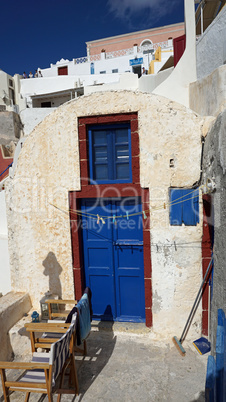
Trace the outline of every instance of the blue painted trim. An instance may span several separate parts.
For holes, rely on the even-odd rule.
[[[224,311],[220,308],[218,311],[218,323],[216,337],[216,359],[212,356],[208,357],[206,378],[205,393],[205,400],[211,402],[226,402],[226,320]]]
[[[216,366],[214,357],[210,355],[209,357],[208,355],[207,368],[206,378],[205,391],[205,400],[211,402],[217,401],[216,400],[216,387],[215,383],[216,373]]]
[[[225,315],[223,309],[218,309],[218,325],[220,326],[224,326],[225,319]]]
[[[225,336],[224,331],[224,327],[220,326],[217,326],[217,330],[216,349],[216,380],[217,398],[217,402],[222,402],[223,400],[223,396],[224,376],[224,342]]]
[[[128,183],[132,183],[132,161],[131,138],[131,131],[129,123],[118,123],[120,124],[106,125],[95,125],[89,126],[88,132],[89,144],[89,169],[91,184],[105,184]],[[108,179],[98,180],[94,179],[94,157],[93,136],[92,132],[95,130],[107,130],[111,134],[107,136],[107,149],[108,171]],[[129,161],[129,177],[128,179],[115,179],[116,175],[116,166],[117,164],[116,159],[116,155],[115,151],[116,147],[115,134],[115,130],[121,128],[127,128],[128,132]],[[105,165],[104,161],[103,163],[98,163],[98,165]],[[121,165],[128,163],[128,162],[122,162]]]
[[[192,188],[188,189],[183,189],[171,188],[169,189],[170,211],[170,225],[175,226],[181,226],[183,222],[185,226],[196,226],[199,221],[199,189],[193,190]],[[171,204],[175,202],[175,204]]]

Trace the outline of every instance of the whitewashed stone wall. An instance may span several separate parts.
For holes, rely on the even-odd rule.
[[[168,190],[170,186],[186,187],[191,186],[199,180],[200,172],[201,138],[205,121],[189,109],[165,98],[155,95],[129,91],[111,91],[80,97],[63,105],[48,116],[38,125],[26,140],[19,157],[14,178],[10,180],[7,189],[7,197],[12,285],[14,290],[22,290],[29,293],[35,306],[48,289],[66,298],[73,298],[72,254],[68,210],[68,190],[80,191],[80,176],[77,123],[78,117],[119,113],[138,112],[138,119],[140,143],[140,186],[149,188],[151,215],[151,244],[153,303],[153,330],[160,336],[179,335],[183,327],[201,282],[201,261],[202,209],[200,202],[200,223],[195,227],[173,227],[169,225]],[[191,332],[191,337],[200,334],[201,312],[199,308]],[[66,211],[65,213],[52,207],[51,202]],[[175,168],[169,168],[170,159],[174,159]],[[166,209],[154,209],[166,203]]]
[[[7,224],[6,215],[5,192],[3,189],[0,193],[0,254],[1,258],[0,271],[0,292],[4,295],[10,291],[11,290],[10,271],[9,259],[8,244],[8,239]]]
[[[203,34],[199,39],[196,46],[197,52],[197,77],[199,80],[204,77],[210,74],[217,68],[222,65],[226,63],[226,9],[224,6],[220,12],[213,21],[208,27]]]
[[[219,113],[223,112],[226,107],[226,65],[222,65],[216,69],[208,75],[190,84],[189,89],[189,104],[190,108],[200,115],[205,116],[215,116],[217,117]]]

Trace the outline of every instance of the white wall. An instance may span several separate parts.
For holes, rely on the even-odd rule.
[[[25,79],[21,79],[21,95],[24,96],[33,95],[37,95],[49,93],[56,92],[73,88],[75,87],[75,82],[78,77],[72,76],[57,76],[55,77],[39,78]]]
[[[90,63],[86,62],[87,63],[80,63],[78,64],[73,61],[71,61],[65,60],[61,62],[57,62],[56,64],[51,64],[51,67],[46,69],[41,69],[41,70],[43,77],[54,77],[58,76],[58,67],[61,67],[68,66],[68,75],[85,75],[90,73]],[[65,76],[61,76],[59,77],[63,77]]]
[[[68,76],[76,76],[76,75],[80,76],[87,75],[91,74],[91,62],[94,66],[94,73],[99,75],[101,71],[106,71],[106,74],[112,74],[112,69],[118,69],[118,73],[131,72],[134,70],[130,65],[130,61],[136,58],[142,58],[143,60],[142,67],[143,65],[147,71],[152,58],[152,54],[143,54],[131,49],[131,52],[124,55],[115,57],[115,53],[109,54],[102,53],[96,56],[100,56],[100,60],[82,62],[81,64],[79,61],[81,59],[75,59],[72,61],[62,60],[54,65],[52,63],[50,68],[41,70],[43,77],[56,77],[58,74],[58,67],[68,66]],[[168,58],[169,56],[173,54],[173,49],[171,45],[167,49],[162,51],[162,63],[156,63],[155,69],[156,69],[155,73],[159,70]]]
[[[145,75],[141,76],[138,81],[139,86],[139,90],[143,92],[149,92],[149,93],[153,92],[156,87],[161,84],[164,80],[168,78],[168,77],[172,72],[174,68],[175,67],[173,67],[162,71],[157,74]]]
[[[97,74],[95,75],[84,75],[80,77],[76,75],[70,76],[59,76],[42,78],[30,79],[25,79],[21,80],[21,95],[29,98],[32,95],[39,95],[58,92],[88,85],[92,85],[95,83],[110,83],[119,81],[119,74]]]
[[[204,77],[208,75],[218,67],[226,63],[226,8],[225,6],[200,38],[197,44],[197,78],[199,79]]]
[[[5,93],[6,93],[7,97],[9,95],[8,90],[8,76],[4,71],[0,71],[0,104],[6,106],[6,105],[3,99],[2,99]]]
[[[21,76],[19,74],[15,74],[13,78],[14,78],[15,94],[15,99],[17,106],[18,104],[19,113],[22,110],[26,109],[26,99],[25,99],[21,96],[20,92],[21,84],[20,86]]]
[[[184,0],[185,15],[186,27],[186,48],[181,58],[174,69],[171,75],[161,84],[152,92],[159,95],[160,95],[189,107],[189,84],[197,79],[196,72],[196,40],[195,23],[195,19],[194,0]]]
[[[41,108],[37,109],[29,108],[25,108],[20,114],[21,121],[24,127],[23,129],[24,133],[25,136],[29,135],[38,124],[48,115],[56,109],[54,108]]]
[[[4,71],[0,70],[0,105],[6,106],[6,110],[9,111],[15,111],[15,109],[13,103],[12,98],[10,95],[9,83],[9,79],[11,79],[13,84],[13,82],[14,82],[12,77],[6,73]],[[12,87],[11,85],[11,90],[12,88],[14,92],[14,86]]]
[[[95,92],[99,92],[113,90],[121,90],[125,89],[130,90],[137,90],[138,88],[138,75],[131,73],[126,73],[124,74],[120,74],[120,78],[118,82],[114,82],[106,84],[100,85],[85,86],[84,89],[84,95],[87,95]],[[117,74],[112,74],[115,75]]]
[[[6,211],[5,196],[5,192],[4,190],[0,192],[0,291],[3,295],[7,293],[11,290],[10,269],[9,259],[8,246],[8,235],[7,224]]]
[[[226,65],[222,65],[215,70],[210,74],[190,84],[190,108],[200,115],[205,116],[217,116],[226,109]]]
[[[67,93],[67,94],[55,96],[54,95],[50,97],[45,97],[45,95],[42,96],[44,97],[33,99],[32,104],[32,108],[43,108],[42,103],[46,102],[50,102],[51,105],[50,108],[56,108],[65,103],[69,101],[75,97],[78,97],[76,96],[75,96],[71,93]]]
[[[46,101],[48,99],[35,99],[32,101],[31,95],[41,95],[52,94],[55,96],[56,92],[65,91],[69,91],[75,88],[88,87],[84,92],[86,94],[97,91],[109,89],[138,89],[137,76],[136,74],[133,80],[130,76],[125,76],[121,77],[121,74],[133,73],[133,66],[130,65],[130,60],[142,58],[143,63],[139,66],[144,66],[147,71],[152,58],[152,53],[147,54],[139,53],[135,45],[133,49],[129,49],[127,54],[119,57],[117,52],[110,53],[97,55],[101,60],[92,61],[95,74],[91,74],[91,63],[86,57],[78,59],[74,59],[71,61],[62,59],[54,65],[50,64],[50,68],[41,70],[43,78],[21,79],[21,94],[23,98],[27,100],[28,107],[41,107],[41,102]],[[172,43],[170,42],[167,48],[162,51],[162,62],[155,62],[155,72],[156,74],[173,52]],[[55,100],[49,98],[54,108],[71,99],[69,95],[61,99],[61,94],[57,94]],[[58,68],[68,66],[68,75],[58,76]],[[118,70],[118,73],[112,73],[113,70]],[[162,82],[161,79],[154,82]],[[98,85],[93,88],[89,88],[94,85]],[[99,85],[102,85],[101,90]]]

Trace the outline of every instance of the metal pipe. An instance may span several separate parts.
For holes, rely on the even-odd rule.
[[[203,35],[203,4],[205,3],[201,2],[201,35]]]
[[[193,318],[193,316],[194,310],[195,312],[197,308],[200,300],[199,298],[202,291],[203,286],[208,275],[211,267],[213,263],[213,257],[212,257],[209,264],[202,282],[197,295],[194,303],[188,318],[181,336],[179,342],[182,343],[184,339],[184,336],[188,327],[188,325],[189,327]]]

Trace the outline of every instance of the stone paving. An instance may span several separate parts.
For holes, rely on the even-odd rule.
[[[182,358],[170,339],[166,341],[157,342],[153,340],[148,330],[134,331],[128,326],[123,330],[115,328],[102,329],[98,325],[92,331],[87,342],[88,346],[88,354],[85,358],[76,356],[80,390],[79,396],[67,395],[62,396],[62,402],[70,401],[97,402],[113,401],[128,402],[164,402],[191,402],[195,401],[204,402],[205,377],[206,373],[207,355],[201,356],[190,342],[185,341],[183,345],[186,351],[186,356]],[[32,393],[29,402],[35,402],[48,401],[47,397]],[[15,392],[11,395],[10,400],[19,402],[24,400],[24,394]],[[54,395],[53,400],[56,401],[58,395]],[[0,387],[0,396],[3,391]],[[0,397],[1,402],[4,397]]]

